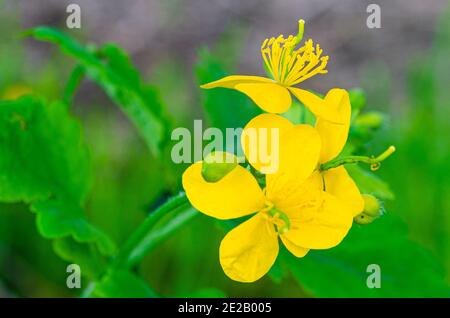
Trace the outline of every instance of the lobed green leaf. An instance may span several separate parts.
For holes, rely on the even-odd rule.
[[[124,51],[112,44],[107,44],[97,51],[83,46],[63,32],[49,27],[39,27],[29,30],[26,34],[31,36],[38,40],[50,42],[57,45],[63,52],[75,58],[80,65],[84,68],[88,77],[99,85],[130,119],[136,127],[146,142],[151,152],[155,155],[159,155],[168,135],[168,124],[167,115],[163,114],[162,102],[155,87],[144,84],[138,72]]]
[[[87,148],[83,140],[80,126],[78,122],[70,116],[65,105],[59,102],[49,103],[42,99],[34,96],[25,96],[16,100],[0,102],[0,201],[11,203],[22,201],[31,204],[31,210],[37,214],[37,226],[41,235],[50,239],[72,239],[70,250],[76,244],[82,245],[86,244],[90,247],[77,247],[78,251],[95,249],[101,254],[108,256],[113,254],[115,250],[113,242],[102,232],[89,223],[84,214],[82,207],[86,194],[89,188],[90,172],[90,162]],[[58,240],[56,251],[61,257],[70,262],[78,259],[70,256]],[[95,273],[95,269],[85,268],[86,272]]]
[[[150,289],[145,281],[136,275],[126,270],[112,270],[103,277],[101,281],[97,283],[92,295],[93,297],[114,298],[153,298],[158,296],[154,291]]]

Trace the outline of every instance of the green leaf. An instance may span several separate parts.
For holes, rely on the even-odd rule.
[[[66,105],[58,102],[48,103],[43,99],[33,96],[25,96],[13,101],[0,101],[0,201],[12,203],[23,201],[31,204],[31,210],[37,214],[37,226],[41,235],[50,239],[72,238],[71,251],[75,244],[86,244],[90,246],[77,246],[78,250],[94,249],[105,255],[112,255],[115,250],[114,244],[105,234],[89,223],[84,214],[82,207],[86,194],[89,188],[90,172],[90,163],[87,148],[83,140],[79,123],[69,115]],[[73,252],[64,250],[61,243],[56,243],[56,250],[62,258],[72,261],[78,259],[68,257],[67,253]],[[89,272],[94,273],[96,269],[85,269]]]
[[[78,242],[83,243],[96,243],[99,251],[105,255],[112,255],[115,251],[115,246],[107,236],[88,222],[84,215],[84,211],[80,206],[72,205],[67,201],[62,202],[54,200],[48,200],[35,203],[31,206],[31,210],[37,213],[37,227],[42,236],[49,239],[71,236]]]
[[[50,42],[59,46],[62,51],[76,59],[84,68],[88,77],[102,87],[112,100],[117,103],[137,128],[154,155],[159,155],[162,147],[166,141],[168,128],[167,115],[163,114],[162,103],[155,88],[144,84],[135,68],[126,54],[119,48],[112,44],[108,44],[101,48],[98,52],[84,47],[69,36],[58,30],[47,27],[39,27],[26,32],[37,40]]]
[[[153,290],[152,291],[145,281],[131,272],[124,270],[113,270],[105,275],[100,282],[97,283],[92,295],[93,297],[114,298],[153,298],[158,296]]]
[[[79,123],[68,115],[66,107],[61,103],[47,103],[43,100],[32,96],[26,96],[14,101],[0,101],[0,200],[4,202],[31,201],[55,196],[67,198],[76,203],[82,203],[88,189],[90,171],[88,151],[83,142]]]
[[[355,164],[356,165],[347,165],[346,168],[348,172],[355,182],[361,192],[362,193],[371,194],[382,200],[392,200],[395,198],[394,194],[390,189],[389,185],[386,183],[373,173]]]
[[[85,244],[81,244],[70,237],[65,237],[56,239],[53,242],[53,248],[56,254],[64,260],[71,263],[75,263],[79,265],[81,270],[81,274],[93,279],[99,279],[106,269],[107,263],[107,259],[102,255],[101,255],[97,249],[93,248],[93,245]]]
[[[373,223],[365,226],[353,226],[350,232],[341,244],[334,248],[323,251],[311,251],[304,258],[298,259],[285,250],[281,254],[284,265],[289,268],[295,279],[314,296],[319,297],[450,297],[450,290],[444,279],[444,273],[438,262],[423,248],[418,244],[408,239],[404,224],[397,218],[392,215],[386,215]],[[365,281],[371,273],[366,272],[369,264],[378,264],[381,269],[381,288],[368,288]]]
[[[63,99],[64,103],[68,105],[72,104],[72,100],[79,86],[85,75],[85,71],[84,67],[80,65],[76,65],[74,69],[73,69],[67,82],[65,88],[63,96]]]

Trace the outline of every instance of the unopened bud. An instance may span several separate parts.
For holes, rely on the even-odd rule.
[[[363,194],[362,196],[364,200],[364,211],[362,212],[358,215],[354,217],[354,219],[355,223],[363,225],[371,223],[382,214],[381,205],[377,198],[376,198],[372,195],[367,194]]]
[[[202,166],[202,175],[204,179],[208,182],[217,182],[220,180],[233,170],[238,164],[238,158],[233,154],[225,152],[212,152],[205,157]]]
[[[365,213],[373,217],[379,217],[381,214],[381,205],[378,199],[372,195],[368,194],[363,194],[362,196],[364,200],[364,213]]]
[[[371,111],[373,112],[369,112],[359,115],[355,120],[355,124],[361,126],[373,129],[376,129],[380,127],[383,123],[384,119],[383,114],[379,113],[381,112]]]

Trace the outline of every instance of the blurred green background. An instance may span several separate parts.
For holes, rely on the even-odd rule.
[[[382,179],[358,178],[362,188],[377,195],[384,203],[386,215],[367,226],[355,226],[341,245],[329,251],[313,252],[304,259],[296,259],[283,252],[270,274],[252,285],[232,282],[223,273],[218,260],[218,246],[226,231],[221,223],[202,215],[197,216],[151,252],[135,271],[161,296],[296,297],[448,297],[450,277],[450,135],[447,122],[450,118],[450,10],[447,1],[422,2],[418,1],[380,1],[382,29],[368,29],[365,23],[367,2],[355,0],[341,1],[178,1],[77,1],[82,11],[82,29],[69,31],[65,26],[66,5],[74,1],[28,0],[24,1],[0,1],[0,96],[6,100],[31,91],[50,100],[61,99],[76,60],[61,53],[55,46],[18,36],[25,29],[42,25],[57,27],[84,43],[114,42],[129,54],[144,79],[158,94],[160,103],[169,117],[171,127],[192,127],[193,119],[205,118],[210,125],[222,128],[243,126],[259,110],[243,96],[231,91],[201,92],[197,85],[230,74],[264,75],[259,50],[261,40],[273,35],[294,33],[298,18],[306,19],[306,35],[319,43],[330,57],[329,74],[307,81],[304,87],[322,93],[334,87],[361,88],[364,98],[355,90],[354,101],[363,98],[364,110],[383,113],[383,126],[365,133],[353,127],[351,141],[356,149],[366,155],[377,154],[393,143],[398,150],[375,174]],[[89,220],[106,232],[119,247],[152,209],[180,190],[180,176],[186,166],[170,163],[170,142],[159,156],[152,155],[135,128],[98,85],[85,78],[81,83],[70,110],[81,123],[91,162],[91,181],[85,209]],[[42,238],[35,226],[35,216],[24,203],[0,203],[0,297],[77,297],[81,291],[66,288],[66,262],[55,254],[51,241]],[[369,290],[365,284],[367,264],[381,264],[383,281],[381,290]],[[296,119],[297,106],[289,115]]]

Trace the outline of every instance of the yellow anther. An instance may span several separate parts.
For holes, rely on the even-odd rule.
[[[260,212],[263,212],[265,218],[269,220],[272,224],[274,224],[276,228],[278,233],[281,234],[285,233],[289,230],[291,225],[288,216],[283,212],[272,207],[269,211],[264,209]]]
[[[296,36],[289,35],[286,39],[281,34],[276,38],[265,39],[261,47],[261,51],[264,63],[267,69],[276,81],[286,86],[291,86],[299,83],[318,74],[324,74],[328,72],[325,70],[328,60],[328,56],[321,57],[323,51],[318,44],[314,47],[314,43],[311,39],[307,40],[304,45],[296,50],[294,50],[296,45],[299,44],[303,36],[304,28],[304,21],[299,19],[299,30]]]

